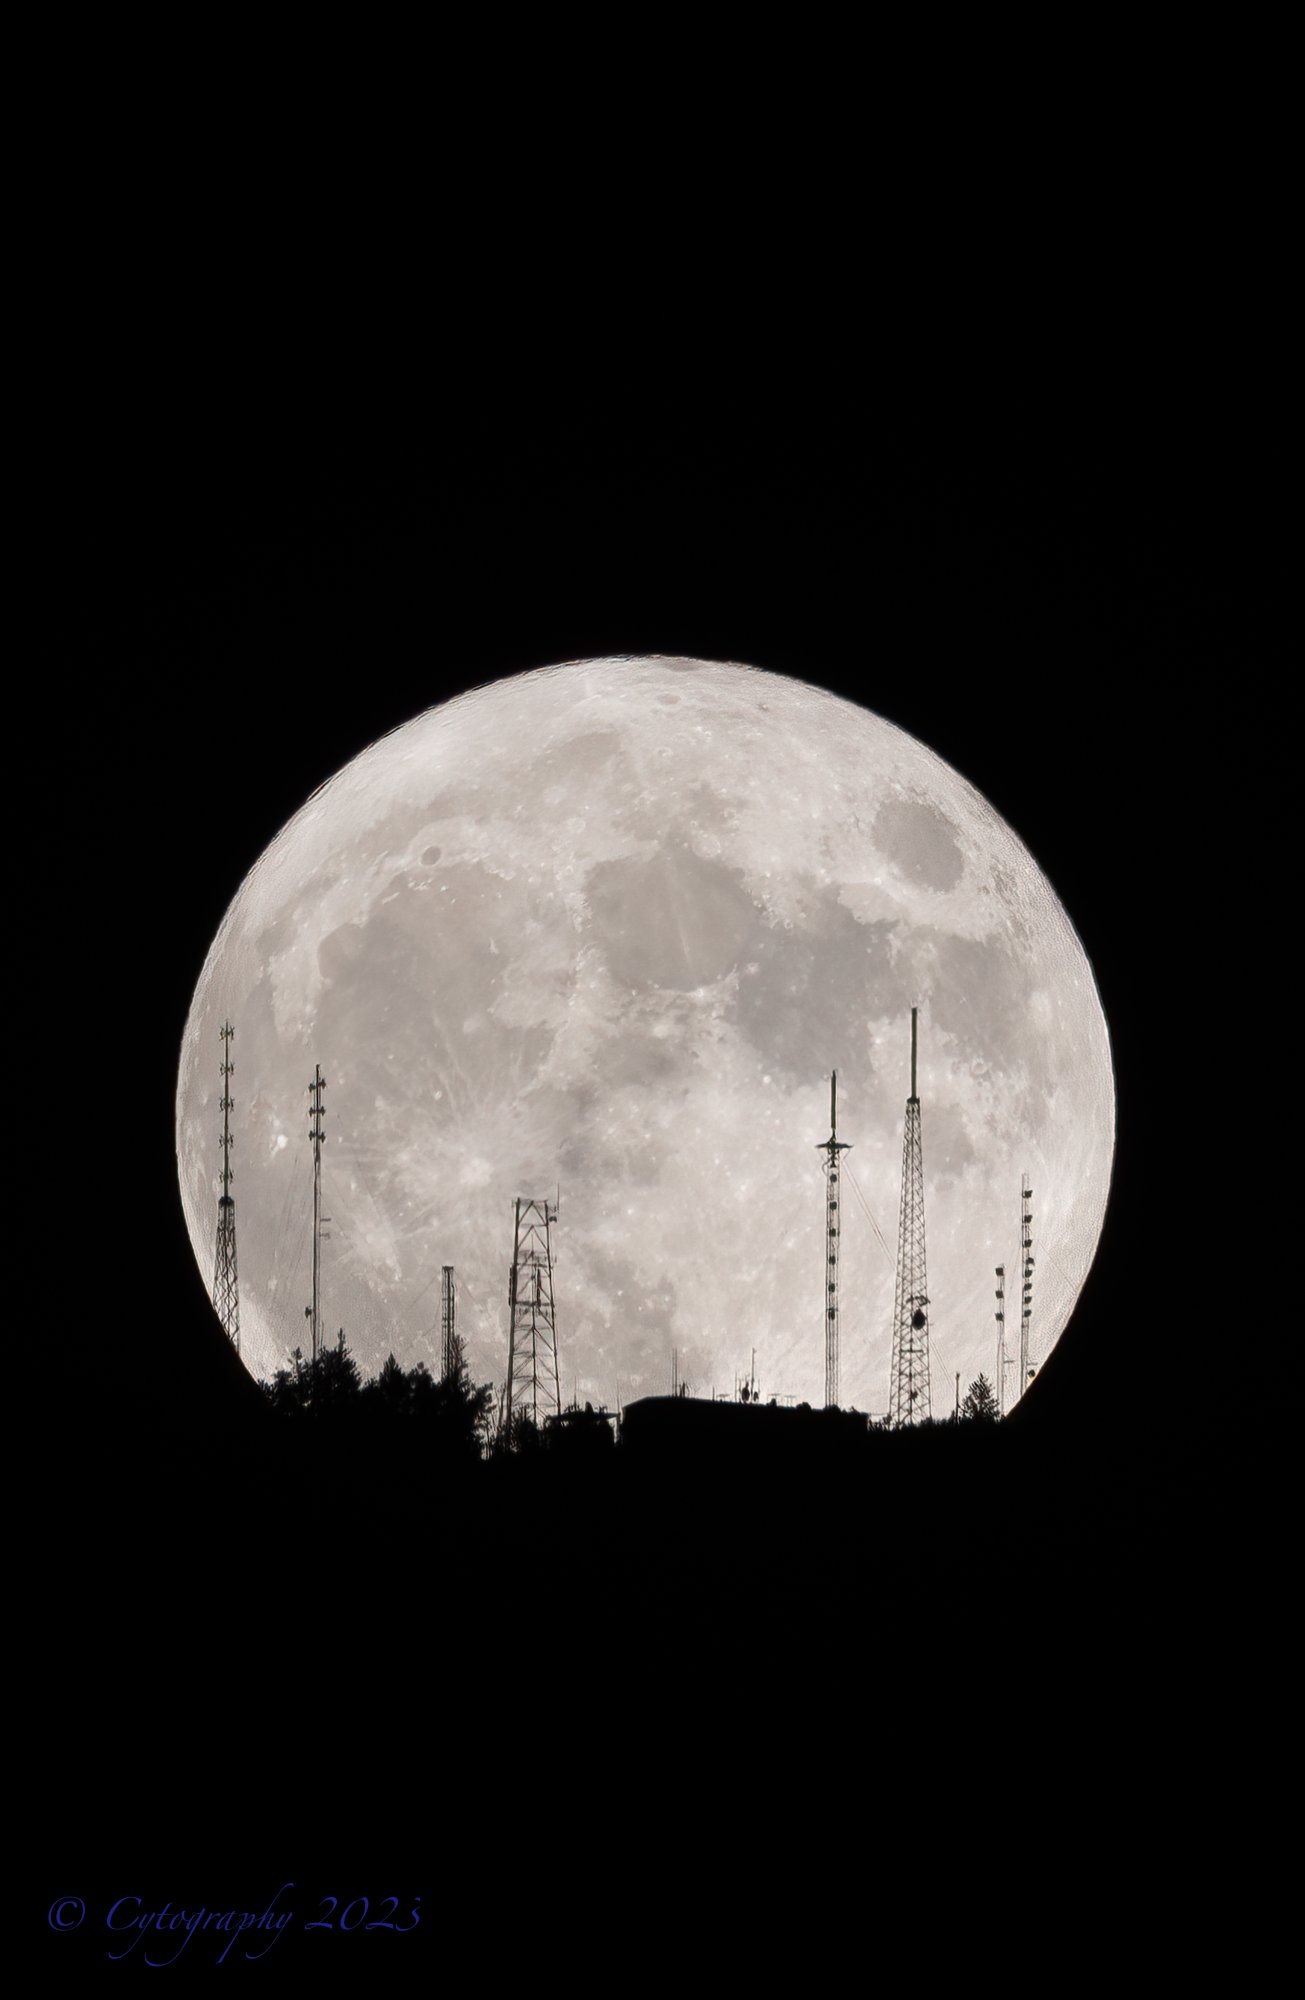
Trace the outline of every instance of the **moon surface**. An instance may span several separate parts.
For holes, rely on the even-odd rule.
[[[824,1190],[819,1143],[829,1136],[829,1072],[837,1068],[843,1164],[841,1401],[877,1413],[886,1410],[911,1006],[918,1005],[934,1414],[950,1413],[954,1374],[995,1378],[994,1265],[1006,1265],[1010,1331],[1017,1336],[1020,1179],[1031,1175],[1036,1272],[1031,1360],[1039,1366],[1068,1320],[1102,1230],[1113,1153],[1114,1093],[1107,1030],[1088,960],[1054,892],[1023,844],[977,792],[926,747],[871,712],[801,682],[737,665],[657,657],[584,660],[501,680],[429,711],[371,746],[313,795],[248,873],[207,956],[185,1027],[177,1094],[177,1156],[186,1221],[197,1260],[211,1285],[220,1158],[222,1021],[233,1021],[232,1121],[243,1359],[266,1377],[307,1341],[311,1214],[308,1086],[320,1062],[324,1093],[322,1326],[343,1330],[365,1374],[394,1355],[438,1369],[440,1266],[456,1266],[459,1320],[474,1380],[504,1380],[514,1196],[560,1194],[554,1279],[563,1394],[611,1403],[669,1389],[673,1349],[691,1393],[728,1392],[755,1365],[762,1394],[824,1400]]]

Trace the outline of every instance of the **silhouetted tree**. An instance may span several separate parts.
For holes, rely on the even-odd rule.
[[[312,1404],[315,1410],[336,1410],[353,1402],[362,1387],[360,1371],[342,1338],[339,1346],[321,1349],[313,1365]]]
[[[291,1368],[278,1370],[270,1383],[263,1380],[259,1386],[278,1414],[298,1414],[309,1408],[311,1389],[311,1368],[304,1360],[302,1350],[296,1347],[291,1356]]]
[[[364,1393],[374,1408],[409,1419],[439,1458],[447,1462],[481,1458],[487,1441],[493,1397],[490,1384],[472,1387],[464,1361],[459,1353],[447,1377],[437,1382],[421,1362],[405,1374],[392,1357]]]
[[[370,1404],[394,1415],[406,1414],[413,1405],[413,1378],[402,1369],[392,1351],[378,1375],[366,1383],[363,1393]]]
[[[413,1416],[421,1421],[430,1421],[440,1409],[442,1401],[441,1386],[432,1376],[424,1364],[418,1363],[407,1374],[408,1394],[407,1407]]]
[[[278,1369],[271,1383],[264,1382],[260,1387],[278,1413],[298,1414],[308,1411],[338,1410],[357,1399],[361,1386],[359,1369],[342,1338],[339,1345],[322,1349],[314,1360],[305,1361],[301,1349],[293,1350],[290,1369]]]
[[[995,1393],[985,1374],[981,1373],[971,1385],[961,1405],[961,1417],[963,1421],[997,1422],[999,1413]]]
[[[445,1463],[480,1459],[489,1442],[493,1394],[490,1384],[472,1385],[461,1353],[447,1379],[436,1382],[422,1363],[405,1372],[392,1352],[376,1376],[363,1383],[352,1355],[343,1340],[337,1347],[324,1349],[313,1362],[305,1362],[301,1349],[293,1352],[290,1367],[278,1370],[271,1381],[260,1384],[266,1397],[278,1414],[331,1413],[333,1422],[353,1412],[370,1424],[379,1421],[388,1436],[396,1422]]]
[[[542,1446],[542,1433],[528,1410],[515,1410],[512,1415],[510,1426],[505,1426],[499,1441],[500,1447],[520,1455],[531,1455]]]
[[[490,1384],[472,1385],[463,1353],[460,1346],[455,1350],[452,1369],[443,1381],[431,1385],[439,1414],[439,1422],[450,1448],[458,1455],[480,1457],[490,1440],[493,1405],[493,1390]]]

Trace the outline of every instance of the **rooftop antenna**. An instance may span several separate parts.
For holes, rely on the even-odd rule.
[[[921,1119],[917,1082],[918,1008],[911,1009],[911,1091],[906,1107],[889,1396],[889,1420],[896,1428],[931,1421],[931,1403]]]
[[[235,1206],[230,1190],[233,1177],[229,1152],[233,1142],[230,1130],[230,1113],[233,1108],[229,1080],[235,1067],[230,1059],[230,1044],[235,1031],[227,1020],[220,1031],[223,1047],[223,1059],[219,1070],[224,1083],[220,1107],[222,1114],[222,1147],[221,1192],[218,1200],[213,1299],[214,1307],[225,1332],[239,1355],[240,1341]]]
[[[836,1138],[836,1070],[831,1074],[830,1121],[830,1138],[816,1147],[824,1156],[824,1170],[826,1181],[825,1308],[825,1407],[837,1407],[839,1399],[839,1333],[840,1153],[851,1148]]]

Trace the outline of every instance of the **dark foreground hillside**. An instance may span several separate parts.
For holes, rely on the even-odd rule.
[[[657,1914],[669,1893],[719,1940],[756,1903],[731,1951],[737,1976],[810,1978],[846,1937],[888,1922],[904,1851],[919,1858],[948,1936],[995,1871],[1037,1907],[1029,1947],[1061,1897],[1092,1903],[1152,1878],[1154,1829],[1165,1825],[1164,1877],[1216,1866],[1211,1836],[1285,1693],[1261,1575],[1281,1531],[1263,1516],[1264,1472],[1218,1428],[1129,1427],[1108,1407],[1071,1423],[1058,1393],[1006,1423],[846,1436],[840,1448],[766,1410],[730,1412],[739,1449],[540,1451],[496,1463],[437,1457],[417,1425],[376,1411],[357,1421],[287,1421],[236,1366],[201,1297],[176,1335],[172,1372],[134,1373],[134,1397],[117,1395],[112,1357],[54,1383],[58,1408],[25,1528],[36,1553],[38,1622],[23,1635],[42,1695],[34,1725],[44,1773],[34,1847],[56,1893],[123,1895],[134,1882],[177,1896],[250,1900],[288,1880],[298,1897],[421,1892],[428,1918],[403,1965],[446,1970],[459,1951],[492,1951],[505,1976],[537,1967],[542,1923],[563,1949],[593,1949],[600,1984],[650,1922],[649,1950],[676,1955],[678,1928]]]
[[[39,1505],[52,1560],[65,1579],[50,1603],[50,1677],[80,1695],[172,1715],[219,1711],[235,1725],[290,1716],[310,1696],[401,1718],[475,1712],[491,1764],[508,1726],[488,1691],[515,1681],[545,1687],[551,1754],[588,1754],[600,1709],[614,1703],[623,1746],[674,1726],[712,1733],[736,1710],[801,1737],[828,1701],[864,1703],[916,1676],[964,1727],[1001,1739],[1003,1708],[1045,1725],[1089,1685],[1095,1706],[1143,1689],[1150,1657],[1209,1664],[1233,1657],[1259,1527],[1249,1520],[1244,1458],[1218,1434],[1140,1436],[1103,1409],[1092,1423],[1040,1418],[1035,1399],[1003,1426],[975,1424],[845,1438],[839,1450],[758,1408],[706,1448],[682,1449],[676,1437],[594,1453],[541,1451],[502,1462],[460,1461],[403,1419],[288,1421],[274,1413],[197,1311],[195,1348],[206,1355],[204,1396],[163,1384],[103,1427],[94,1388],[69,1389]],[[888,1748],[891,1702],[864,1741]]]

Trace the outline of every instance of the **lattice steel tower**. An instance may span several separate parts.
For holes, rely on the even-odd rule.
[[[931,1420],[928,1313],[920,1103],[917,1091],[917,1008],[911,1010],[911,1092],[906,1108],[889,1397],[889,1421],[896,1427]]]
[[[525,1415],[540,1429],[548,1414],[561,1414],[560,1389],[553,1284],[552,1226],[558,1219],[557,1203],[516,1197],[514,1251],[509,1287],[509,1360],[506,1384],[504,1424],[510,1439],[514,1414]]]
[[[321,1345],[320,1334],[321,1245],[324,1234],[324,1224],[330,1219],[322,1214],[321,1167],[321,1150],[325,1140],[323,1094],[326,1087],[319,1065],[315,1065],[314,1079],[308,1088],[310,1099],[310,1120],[309,1135],[313,1156],[312,1290],[312,1302],[304,1311],[310,1323],[311,1358],[315,1361]]]
[[[230,1044],[235,1032],[228,1020],[219,1032],[224,1045],[220,1073],[223,1079],[223,1092],[220,1105],[223,1119],[221,1142],[222,1153],[221,1192],[218,1201],[213,1296],[214,1306],[224,1330],[239,1354],[240,1340],[235,1205],[230,1190],[233,1177],[229,1154],[233,1142],[230,1130],[230,1115],[233,1105],[230,1095],[230,1080],[234,1067],[230,1059]]]
[[[456,1298],[453,1266],[442,1266],[441,1296],[441,1381],[448,1383],[456,1374],[461,1358],[461,1343],[456,1331]]]
[[[1025,1393],[1030,1377],[1029,1355],[1032,1313],[1034,1261],[1032,1250],[1032,1221],[1031,1202],[1032,1188],[1026,1172],[1022,1177],[1021,1208],[1021,1279],[1022,1283],[1020,1337],[1020,1398]]]
[[[829,1139],[816,1148],[825,1155],[824,1168],[826,1179],[825,1340],[825,1408],[837,1407],[839,1399],[839,1260],[840,1238],[840,1179],[839,1154],[851,1146],[836,1139],[836,1071],[831,1074],[831,1131]]]

